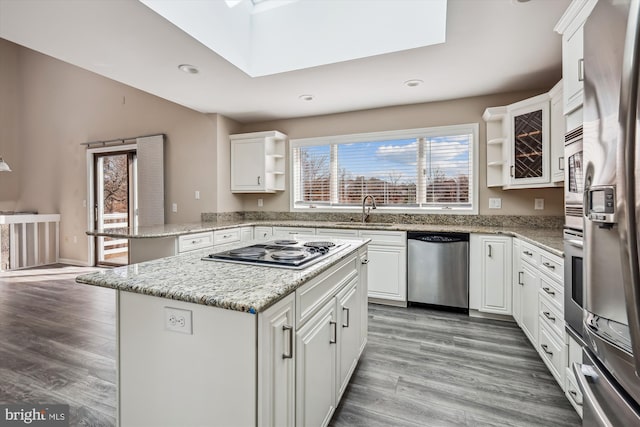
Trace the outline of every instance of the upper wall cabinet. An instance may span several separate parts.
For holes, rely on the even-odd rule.
[[[583,105],[583,82],[584,78],[583,57],[583,27],[586,20],[597,2],[597,0],[573,0],[572,2],[555,27],[555,31],[562,35],[562,71],[564,84],[563,99],[563,110],[565,115],[570,113]]]
[[[235,193],[272,193],[285,190],[285,157],[287,136],[277,131],[268,131],[243,134],[230,135],[231,151],[231,191]]]
[[[487,124],[487,186],[506,189],[550,187],[557,186],[564,179],[562,171],[562,160],[564,141],[564,118],[558,102],[562,95],[562,84],[560,81],[551,91],[507,106],[486,108],[483,117]]]

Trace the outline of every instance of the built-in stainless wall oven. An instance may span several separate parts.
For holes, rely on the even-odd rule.
[[[570,331],[582,338],[583,325],[584,290],[583,281],[583,232],[580,230],[565,228],[563,238],[564,236],[564,309],[565,325]]]
[[[565,210],[564,251],[565,255],[564,266],[564,281],[565,285],[564,298],[564,315],[566,328],[575,335],[582,337],[583,308],[584,304],[583,277],[583,219],[584,179],[583,156],[583,127],[579,126],[565,135]]]
[[[584,181],[583,156],[583,127],[581,126],[565,134],[565,147],[564,151],[565,157],[565,227],[583,231],[583,203]]]

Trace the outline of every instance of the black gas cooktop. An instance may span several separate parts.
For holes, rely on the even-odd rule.
[[[335,243],[331,241],[311,241],[301,242],[294,240],[290,240],[282,239],[229,250],[222,252],[211,254],[203,258],[203,260],[232,262],[257,265],[267,265],[276,267],[291,268],[297,269],[304,268],[339,250],[344,245]]]

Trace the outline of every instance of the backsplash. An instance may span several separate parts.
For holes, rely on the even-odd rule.
[[[546,229],[562,228],[564,224],[564,216],[517,216],[495,215],[448,215],[426,214],[389,214],[372,212],[371,217],[371,222],[410,224],[431,224],[477,226],[512,227],[528,227]],[[209,213],[201,213],[201,220],[205,222],[230,221],[258,221],[262,220],[285,221],[320,221],[339,222],[360,221],[360,213],[304,212],[282,212],[250,211],[248,212]]]

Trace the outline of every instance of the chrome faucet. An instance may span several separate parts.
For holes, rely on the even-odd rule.
[[[376,209],[376,205],[375,198],[371,195],[366,195],[363,197],[362,206],[362,222],[364,223],[368,220],[370,213],[371,209]],[[366,200],[370,198],[371,200],[371,205],[365,212],[365,208]]]

